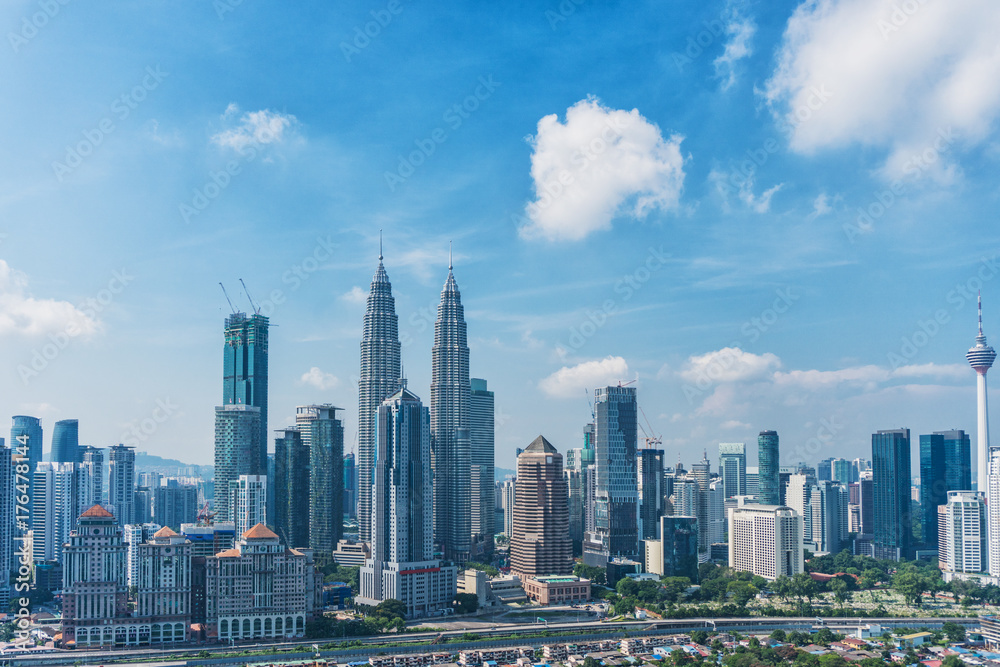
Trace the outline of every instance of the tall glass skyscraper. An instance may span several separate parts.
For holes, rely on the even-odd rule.
[[[26,451],[29,468],[28,474],[29,484],[29,498],[33,498],[32,494],[34,474],[38,463],[42,461],[43,449],[43,432],[40,420],[36,417],[20,415],[14,416],[11,431],[10,447],[14,457],[18,458],[18,450]]]
[[[637,464],[639,507],[639,540],[650,540],[659,538],[659,518],[664,514],[664,501],[666,497],[664,493],[664,450],[658,449],[642,449],[638,451]]]
[[[238,480],[241,475],[266,475],[266,446],[260,440],[260,422],[262,409],[247,405],[224,405],[215,407],[215,449],[214,453],[215,465],[215,509],[217,513],[217,521],[234,521],[231,510],[229,493],[230,483]]]
[[[446,560],[463,563],[470,559],[472,530],[472,486],[470,476],[472,464],[470,425],[470,396],[469,353],[466,324],[461,296],[450,264],[449,271],[442,291],[435,324],[430,395],[432,462],[434,478],[434,515],[435,539],[440,543]]]
[[[398,390],[401,380],[400,343],[398,333],[398,323],[390,283],[382,262],[382,254],[380,245],[379,263],[370,288],[363,323],[363,337],[361,343],[361,363],[359,381],[358,448],[358,512],[360,541],[371,542],[371,490],[375,451],[375,411],[384,399]]]
[[[719,443],[720,465],[720,474],[723,484],[724,497],[729,498],[739,495],[747,495],[746,474],[746,443]]]
[[[638,553],[638,527],[637,523],[638,481],[636,472],[637,410],[636,391],[635,387],[609,386],[595,391],[595,453],[596,467],[595,534],[585,537],[584,558],[587,565],[604,566],[608,559],[620,556],[635,557]]]
[[[300,430],[296,428],[287,428],[278,432],[275,442],[275,474],[274,478],[275,496],[275,509],[274,526],[283,543],[292,548],[309,546],[310,470],[310,448],[303,443]]]
[[[343,462],[344,496],[344,504],[343,511],[346,519],[357,519],[357,474],[355,462],[355,456],[352,452],[344,455]]]
[[[938,507],[947,504],[949,491],[971,491],[972,482],[971,465],[971,439],[963,430],[950,430],[920,436],[920,494],[922,543],[931,548],[938,546]]]
[[[225,323],[223,405],[246,405],[260,408],[259,443],[262,443],[266,455],[266,445],[269,433],[267,429],[268,395],[268,335],[269,321],[267,317],[255,313],[248,317],[245,313],[237,312],[227,317]]]
[[[53,430],[51,453],[51,461],[61,463],[80,463],[82,453],[79,446],[78,419],[68,419],[55,422]]]
[[[911,493],[910,434],[909,429],[877,431],[872,437],[873,487],[874,495],[873,518],[874,524],[873,547],[875,558],[898,560],[912,557],[913,543],[910,504]]]
[[[109,508],[121,526],[135,521],[135,450],[122,444],[118,444],[109,448]]]
[[[495,528],[494,467],[495,454],[494,439],[494,394],[488,388],[486,379],[472,378],[470,382],[470,414],[472,511],[471,512],[471,530],[487,554],[491,554],[493,549],[493,536],[497,532]]]
[[[768,430],[759,432],[758,443],[758,486],[759,490],[758,497],[759,504],[766,505],[781,505],[781,495],[779,461],[779,438],[777,432]]]
[[[336,417],[336,411],[341,409],[330,405],[309,406],[317,416],[310,423],[310,461],[309,546],[317,551],[333,552],[343,535],[343,457],[344,432],[341,420]]]

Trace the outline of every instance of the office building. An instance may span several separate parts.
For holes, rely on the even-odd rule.
[[[278,535],[283,543],[292,548],[309,546],[310,468],[310,450],[302,441],[302,432],[297,428],[287,428],[278,432],[279,436],[275,439],[275,511],[274,524]]]
[[[936,508],[939,514],[938,524],[939,534],[937,540],[939,567],[946,572],[977,573],[987,570],[987,532],[985,500],[982,493],[958,490],[947,492],[947,503]]]
[[[609,559],[617,557],[636,557],[639,548],[637,519],[638,483],[636,470],[637,416],[636,391],[634,387],[609,386],[595,390],[595,457],[596,465],[595,518],[596,530],[585,537],[584,563],[594,566],[605,566]]]
[[[663,489],[664,469],[664,451],[659,449],[642,449],[638,451],[637,462],[639,517],[639,540],[654,539],[658,536],[659,519],[664,513],[664,493]]]
[[[415,394],[404,388],[385,400],[376,412],[375,433],[376,448],[373,481],[371,556],[365,562],[360,571],[361,593],[356,602],[373,606],[384,600],[394,598],[405,603],[408,617],[424,616],[450,606],[457,589],[457,568],[434,559],[434,515],[431,501],[433,496],[430,462],[430,414]]]
[[[214,507],[218,521],[235,521],[231,510],[229,490],[231,482],[235,481],[242,475],[266,475],[266,445],[260,439],[261,408],[248,405],[224,405],[215,407],[215,488],[219,490],[216,495]]]
[[[134,522],[135,484],[135,453],[134,448],[119,444],[109,448],[109,490],[108,509],[114,514],[120,525]]]
[[[781,576],[791,577],[804,571],[803,558],[803,526],[802,517],[789,507],[750,504],[729,509],[729,567],[741,571],[747,571],[772,581]]]
[[[361,541],[371,541],[371,481],[373,473],[375,444],[374,437],[374,422],[376,410],[385,398],[396,392],[400,386],[401,376],[400,344],[398,333],[398,324],[390,282],[383,266],[380,240],[379,263],[368,294],[363,324],[359,387],[358,464],[359,482],[358,486],[359,500],[358,504],[359,536]]]
[[[469,352],[467,341],[467,331],[461,297],[450,263],[448,275],[442,291],[434,328],[434,344],[432,350],[430,404],[434,506],[434,535],[446,559],[462,564],[469,559],[471,552],[471,523],[472,491],[470,473],[472,466],[471,450]]]
[[[816,469],[816,475],[817,481],[828,481],[832,480],[833,458],[826,458],[819,462]]]
[[[690,578],[693,584],[699,581],[699,563],[698,550],[699,530],[696,517],[690,516],[664,516],[659,519],[660,527],[660,538],[645,540],[645,571],[664,577],[682,576]]]
[[[488,390],[486,379],[470,378],[469,422],[471,449],[471,533],[475,544],[480,546],[476,549],[486,556],[493,553],[493,536],[496,531],[494,519],[494,439],[494,393]]]
[[[990,575],[994,577],[1000,577],[1000,448],[991,450],[988,464],[989,466],[987,477],[988,492],[986,497],[987,507],[987,559]]]
[[[304,636],[306,623],[322,612],[322,576],[316,569],[312,549],[287,549],[278,536],[261,523],[241,535],[233,548],[206,558],[205,586],[206,620],[221,642],[255,639],[300,638]]]
[[[699,484],[693,477],[680,477],[673,480],[673,493],[671,497],[672,513],[675,516],[692,516],[697,517],[701,493]]]
[[[218,522],[208,525],[182,524],[180,534],[192,543],[192,557],[208,557],[235,547],[236,539],[235,524],[231,522]]]
[[[12,417],[12,423],[10,445],[12,451],[16,457],[27,457],[29,485],[29,497],[34,497],[32,485],[37,464],[43,460],[43,432],[40,419],[30,416],[20,415]]]
[[[135,590],[135,616],[141,621],[147,621],[149,630],[149,644],[186,642],[189,638],[188,630],[192,620],[191,598],[193,589],[191,544],[169,527],[163,527],[155,533],[145,543],[138,545],[138,571],[134,582]],[[140,627],[140,637],[145,633],[145,627]]]
[[[873,551],[875,558],[897,560],[913,557],[913,544],[910,503],[911,468],[910,461],[910,438],[909,429],[879,431],[872,435],[873,467],[873,524]]]
[[[502,505],[504,520],[503,533],[510,539],[513,534],[513,510],[516,497],[516,484],[514,479],[508,478],[502,484]]]
[[[235,480],[230,481],[229,488],[229,504],[235,528],[237,534],[241,534],[258,524],[265,524],[269,521],[266,514],[267,506],[267,494],[268,478],[263,475],[241,475]]]
[[[13,553],[14,549],[15,521],[17,517],[15,501],[16,480],[12,449],[4,444],[4,439],[0,437],[0,608],[8,610],[11,594],[11,567],[14,557]]]
[[[226,318],[224,330],[224,370],[222,407],[238,406],[259,408],[258,433],[256,439],[260,452],[259,469],[252,471],[241,471],[236,474],[266,474],[266,457],[268,401],[268,337],[269,319],[256,312],[248,317],[244,312],[235,312]]]
[[[845,545],[849,531],[848,493],[845,485],[828,481],[817,481],[811,491],[807,511],[809,515],[809,530],[804,532],[808,537],[808,542],[813,552],[820,553],[838,553]]]
[[[971,455],[971,445],[969,436],[960,430],[938,432],[920,436],[920,494],[922,542],[928,549],[938,546],[938,507],[947,503],[949,491],[972,490]]]
[[[73,463],[39,462],[33,477],[31,508],[32,552],[34,561],[62,561],[62,551],[88,496],[92,484],[86,471]]]
[[[573,554],[569,531],[566,482],[562,467],[562,456],[543,436],[538,436],[517,459],[517,488],[510,548],[511,570],[523,578],[547,575],[571,575],[573,568]]]
[[[151,521],[163,527],[168,527],[175,531],[179,531],[182,524],[196,522],[199,509],[198,500],[198,491],[196,486],[187,484],[180,484],[174,479],[169,479],[166,483],[151,489],[152,501]]]
[[[311,407],[315,414],[309,425],[310,434],[309,535],[309,546],[316,551],[326,553],[332,552],[343,535],[343,471],[344,431],[342,422],[335,413],[339,408],[327,404]]]
[[[353,520],[357,518],[357,471],[355,463],[355,455],[352,453],[346,453],[343,458],[343,510],[345,519],[349,520]]]
[[[723,492],[726,499],[739,495],[747,495],[747,481],[746,448],[745,443],[719,443],[720,466],[719,470],[723,485]]]
[[[78,463],[82,461],[79,443],[79,426],[77,418],[56,421],[53,428],[50,461],[60,463]]]
[[[758,438],[759,457],[758,476],[758,485],[759,489],[757,495],[760,503],[764,505],[778,505],[781,501],[781,492],[779,468],[779,437],[775,431],[761,431]]]
[[[846,486],[851,483],[857,481],[854,470],[854,465],[851,461],[841,458],[834,458],[831,462],[831,481],[840,483]]]
[[[568,497],[568,517],[570,538],[574,545],[575,553],[578,545],[582,545],[584,526],[584,484],[583,476],[580,472],[569,469],[564,469],[564,474],[566,478]]]
[[[746,495],[757,497],[759,494],[759,467],[747,467],[746,480]]]
[[[695,515],[698,519],[700,531],[699,548],[702,553],[708,553],[711,544],[710,537],[709,486],[711,478],[709,461],[706,450],[701,461],[692,465],[689,475],[698,485],[698,492],[695,507]]]
[[[708,525],[707,536],[708,547],[704,553],[709,553],[712,545],[722,543],[725,537],[726,525],[726,514],[723,484],[721,480],[712,480],[706,493],[708,501],[707,506]]]

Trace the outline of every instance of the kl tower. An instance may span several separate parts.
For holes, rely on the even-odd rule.
[[[988,345],[982,327],[981,294],[978,299],[979,328],[975,346],[968,351],[966,358],[977,374],[978,420],[977,437],[977,490],[985,495],[988,490],[988,480],[989,442],[987,388],[986,377],[987,372],[991,367],[996,357],[996,351]]]

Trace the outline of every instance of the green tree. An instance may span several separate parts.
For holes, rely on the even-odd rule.
[[[966,630],[964,626],[953,622],[947,622],[942,625],[942,630],[948,637],[951,642],[960,642],[965,640],[966,636]]]
[[[692,642],[698,644],[704,644],[708,637],[708,632],[703,630],[695,630],[690,633],[690,637]]]
[[[474,613],[478,608],[478,595],[471,593],[457,593],[454,598],[454,602],[456,613],[465,614]]]
[[[833,592],[835,597],[842,607],[848,597],[847,593],[848,585],[845,581],[840,578],[835,578],[829,582],[828,587]]]
[[[727,586],[727,593],[732,595],[734,602],[741,607],[746,606],[750,600],[754,598],[758,593],[758,589],[751,584],[745,581],[730,581]]]
[[[917,606],[921,606],[922,602],[922,596],[928,589],[927,581],[922,575],[914,571],[899,571],[893,578],[892,583],[892,588],[903,596],[905,600]]]
[[[576,576],[588,579],[594,584],[599,585],[606,585],[606,570],[600,567],[584,565],[583,563],[575,563],[573,572]]]
[[[786,641],[786,633],[782,629],[777,629],[770,634],[770,638],[776,641],[782,642]]]
[[[941,664],[941,667],[965,667],[967,664],[956,655],[950,655],[945,657]]]
[[[468,569],[474,569],[486,572],[489,577],[495,577],[499,576],[499,570],[494,566],[476,561],[469,561],[464,565]]]
[[[584,660],[583,667],[601,667],[601,662],[591,656],[587,656]]]
[[[374,615],[391,620],[395,618],[400,618],[405,619],[406,611],[406,606],[404,602],[396,599],[388,599],[379,603],[374,610]]]
[[[663,577],[660,582],[663,589],[666,599],[673,601],[682,601],[686,595],[686,592],[691,585],[691,580],[687,577]]]

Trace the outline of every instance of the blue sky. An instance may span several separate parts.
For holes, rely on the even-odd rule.
[[[0,331],[4,361],[0,397],[6,413],[39,415],[49,438],[54,420],[78,417],[82,442],[103,447],[129,440],[151,454],[211,463],[213,407],[221,395],[222,281],[239,307],[248,308],[239,277],[271,316],[270,426],[289,424],[299,403],[330,402],[344,407],[349,448],[355,438],[362,302],[377,264],[379,228],[404,340],[403,360],[411,389],[427,398],[434,315],[452,241],[468,324],[472,375],[486,378],[497,396],[497,465],[512,467],[514,450],[542,433],[562,450],[579,445],[589,411],[585,389],[636,379],[640,404],[672,461],[717,457],[717,442],[753,442],[762,428],[780,432],[784,462],[870,455],[870,433],[906,425],[916,434],[955,427],[975,432],[975,377],[963,358],[975,335],[974,290],[983,288],[986,335],[1000,339],[997,115],[1000,110],[1000,7],[985,0],[894,4],[864,0],[799,2],[624,2],[452,3],[445,7],[400,1],[279,3],[258,1],[96,3],[10,0],[0,10],[0,175]]]

